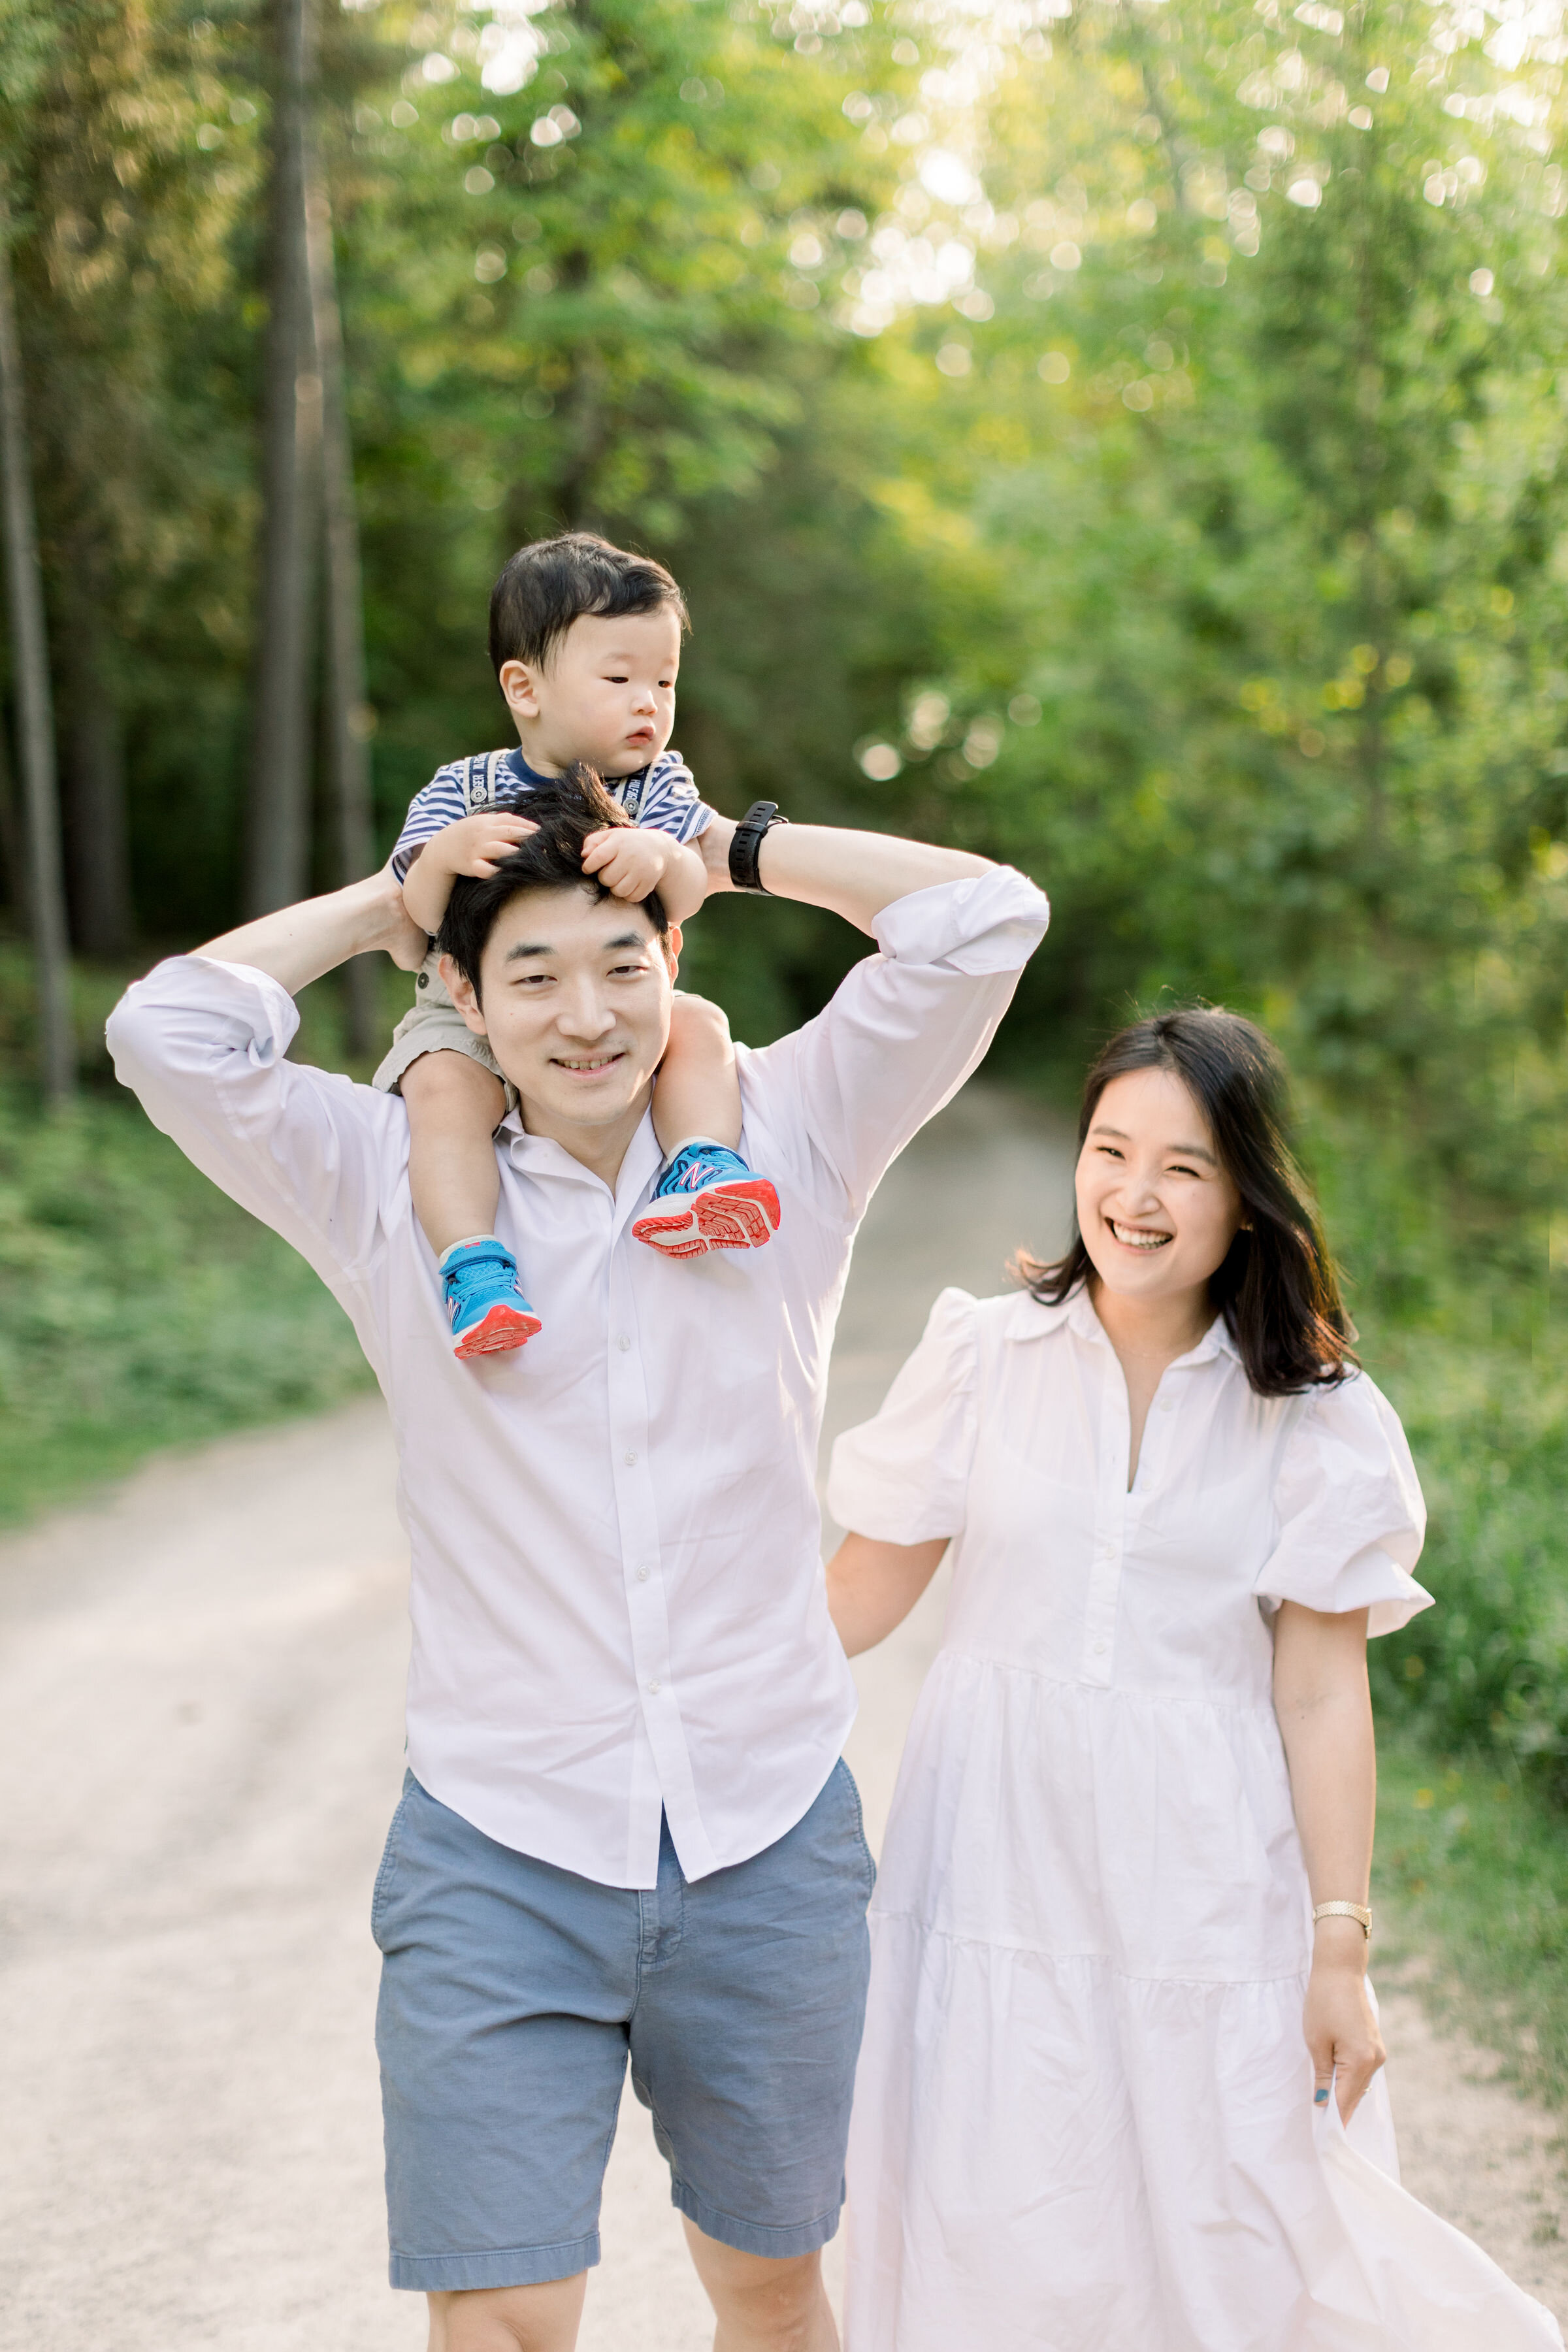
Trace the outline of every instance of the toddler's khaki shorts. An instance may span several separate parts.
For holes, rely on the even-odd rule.
[[[401,1080],[407,1068],[423,1055],[442,1049],[464,1054],[503,1082],[509,1112],[518,1107],[517,1091],[504,1079],[486,1038],[475,1034],[468,1027],[441,979],[438,954],[433,948],[416,978],[415,1003],[395,1029],[391,1048],[374,1075],[373,1085],[382,1091],[401,1092]]]

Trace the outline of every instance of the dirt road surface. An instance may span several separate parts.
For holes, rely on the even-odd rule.
[[[383,1408],[371,1400],[316,1423],[254,1434],[153,1464],[111,1496],[0,1544],[0,1772],[8,1800],[0,1846],[0,2347],[21,2352],[416,2352],[426,2340],[422,2300],[386,2288],[378,2098],[371,2032],[377,1960],[366,1928],[371,1884],[400,1780],[406,1550],[393,1507],[394,1462]],[[1014,1244],[1051,1245],[1066,1229],[1068,1160],[1060,1129],[1005,1097],[973,1087],[917,1144],[885,1183],[862,1237],[837,1339],[828,1435],[872,1412],[944,1281],[993,1292]],[[1437,2039],[1410,1995],[1385,2000],[1394,2097],[1411,2186],[1488,2244],[1521,2282],[1568,2318],[1568,2215],[1549,2121],[1487,2078],[1487,2061]],[[628,2095],[606,2187],[604,2262],[590,2284],[584,2352],[699,2352],[711,2338],[644,2112]],[[934,1591],[895,1640],[862,1664],[862,1714],[849,1748],[875,1842],[884,1822],[907,1716],[939,1636],[942,1595]]]

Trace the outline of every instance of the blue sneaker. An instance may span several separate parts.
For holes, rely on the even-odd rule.
[[[442,1258],[440,1266],[452,1332],[454,1354],[461,1360],[521,1348],[542,1329],[542,1322],[521,1292],[517,1262],[494,1237],[455,1245]]]
[[[768,1179],[757,1176],[733,1150],[700,1139],[682,1147],[659,1179],[650,1211],[632,1224],[632,1236],[674,1257],[696,1256],[710,1249],[752,1248],[763,1246],[781,1225],[781,1211],[776,1189]]]

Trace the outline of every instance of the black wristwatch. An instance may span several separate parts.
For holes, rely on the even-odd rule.
[[[779,814],[777,804],[769,801],[754,802],[736,825],[729,851],[729,869],[732,884],[740,891],[768,895],[759,875],[759,855],[762,843],[769,830],[790,822]]]

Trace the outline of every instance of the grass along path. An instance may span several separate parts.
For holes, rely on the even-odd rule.
[[[314,1413],[374,1383],[345,1315],[295,1252],[212,1186],[146,1118],[135,1098],[116,1084],[102,1042],[103,1021],[127,982],[153,959],[121,969],[79,965],[73,976],[83,1087],[74,1109],[47,1118],[28,1079],[32,1015],[30,968],[19,949],[0,940],[0,1524],[15,1524],[122,1475],[149,1454],[284,1416]],[[342,1052],[340,994],[330,982],[305,992],[293,1057],[369,1075]],[[405,1007],[410,983],[388,964],[384,977],[386,1032]]]
[[[1515,1775],[1505,1777],[1491,1759],[1445,1759],[1408,1739],[1385,1736],[1382,1742],[1374,1899],[1380,1904],[1379,1968],[1416,1987],[1439,2025],[1451,2025],[1498,2052],[1501,2079],[1568,2117],[1568,1834],[1563,1815]]]

